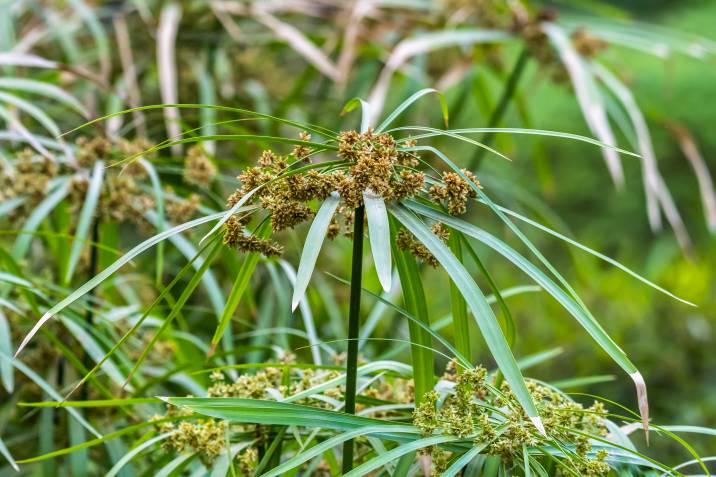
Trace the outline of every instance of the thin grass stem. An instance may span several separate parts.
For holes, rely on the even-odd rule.
[[[507,110],[508,106],[516,91],[518,83],[522,76],[529,58],[529,52],[525,47],[521,52],[508,78],[497,105],[490,116],[487,127],[494,128],[498,126]],[[472,158],[468,166],[469,170],[474,171],[478,170],[483,160],[488,149],[484,148],[478,148]],[[494,140],[496,132],[487,132],[479,142],[489,147]]]
[[[351,280],[348,333],[348,346],[346,370],[345,412],[349,414],[355,414],[355,407],[357,383],[358,340],[359,336],[360,302],[362,286],[363,236],[364,206],[362,205],[355,209],[354,217]],[[353,468],[353,438],[344,443],[343,452],[342,471],[344,475]]]

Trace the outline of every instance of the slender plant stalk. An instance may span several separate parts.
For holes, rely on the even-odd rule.
[[[94,222],[92,228],[89,271],[91,278],[97,275],[99,267],[98,245],[100,240],[99,234],[100,226],[100,219],[98,216]],[[94,322],[93,301],[96,295],[96,290],[92,289],[88,294],[89,301],[88,302],[89,306],[85,318],[88,327],[92,327]],[[92,369],[92,360],[88,353],[85,350],[83,358],[83,364],[85,368]],[[88,393],[87,387],[83,387],[80,395],[82,399],[87,399]]]
[[[450,284],[450,293],[452,318],[455,336],[455,341],[456,349],[464,356],[470,359],[471,355],[470,332],[467,309],[467,305],[464,298],[457,287],[451,279]],[[450,235],[449,242],[450,249],[457,258],[462,262],[463,260],[462,249],[459,235],[453,230]]]
[[[354,220],[350,298],[349,307],[348,344],[346,371],[345,413],[355,414],[355,406],[357,383],[357,369],[360,305],[360,301],[362,286],[363,233],[364,205],[355,208]],[[342,472],[345,474],[351,470],[353,465],[353,438],[344,443],[343,450]]]
[[[493,128],[498,126],[506,112],[508,106],[516,91],[518,83],[522,76],[529,58],[529,53],[525,47],[521,52],[509,76],[497,105],[490,116],[487,127]],[[474,172],[478,170],[487,151],[487,149],[481,147],[477,149],[469,164],[469,169]],[[488,132],[481,138],[480,142],[488,146],[493,142],[495,135],[493,132]]]
[[[414,257],[407,252],[400,249],[393,240],[393,254],[400,280],[403,297],[403,302],[407,310],[426,325],[430,326],[429,314],[423,285],[420,277],[418,265]],[[432,350],[432,336],[411,320],[408,324],[409,335],[411,344],[411,356],[415,389],[415,403],[417,407],[420,403],[424,394],[434,388],[434,360]],[[393,237],[397,232],[397,224],[392,220]]]

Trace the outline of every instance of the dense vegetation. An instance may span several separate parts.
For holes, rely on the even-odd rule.
[[[708,475],[716,454],[713,237],[716,227],[716,199],[708,159],[716,144],[706,129],[716,43],[706,38],[716,8],[696,2],[650,10],[651,23],[643,22],[643,5],[631,13],[601,2],[516,2],[500,0],[200,2],[132,1],[0,1],[0,475],[138,475],[607,476]]]

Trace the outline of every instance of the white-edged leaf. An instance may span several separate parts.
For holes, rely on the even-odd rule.
[[[454,477],[478,455],[479,455],[486,445],[481,445],[479,446],[475,446],[470,449],[464,453],[454,462],[442,473],[442,477]]]
[[[4,200],[0,203],[0,218],[6,215],[13,210],[21,205],[26,201],[26,197],[21,197],[17,196],[19,197],[14,197]]]
[[[433,93],[437,94],[440,101],[441,109],[446,127],[448,122],[448,107],[443,93],[433,88],[425,88],[413,94],[391,112],[389,116],[376,128],[376,132],[379,133],[386,129],[401,113],[419,99],[428,94]]]
[[[613,132],[609,124],[603,99],[594,79],[585,62],[578,54],[564,30],[556,24],[550,23],[543,23],[542,28],[558,52],[563,63],[568,72],[584,117],[591,131],[603,142],[612,146],[616,146],[616,140]],[[624,182],[624,172],[619,156],[611,149],[603,149],[602,153],[613,180],[618,187],[622,187]]]
[[[390,212],[431,252],[444,268],[459,290],[470,309],[492,355],[518,401],[539,431],[544,434],[544,428],[534,403],[528,390],[522,374],[492,309],[486,300],[484,295],[466,269],[443,242],[421,221],[410,211],[401,205],[390,206]]]
[[[329,226],[340,201],[339,195],[334,191],[325,200],[319,209],[311,225],[304,244],[298,268],[292,299],[292,310],[295,310],[299,303],[303,298],[312,274],[321,248]]]
[[[560,287],[533,264],[499,239],[472,224],[419,204],[411,202],[406,205],[420,214],[443,223],[479,241],[501,254],[534,280],[547,292],[555,298],[580,324],[609,356],[634,380],[639,400],[639,406],[643,419],[647,422],[648,410],[646,398],[646,388],[639,372],[623,350],[618,346],[586,308],[570,296]]]
[[[0,88],[10,89],[33,93],[54,99],[68,106],[83,116],[88,117],[89,113],[85,107],[73,96],[61,88],[51,83],[26,78],[16,77],[0,77]]]
[[[345,114],[355,109],[359,104],[361,107],[361,123],[360,132],[363,133],[367,131],[370,126],[369,122],[371,115],[371,108],[369,103],[361,98],[356,97],[347,102],[341,112],[341,115]]]
[[[632,94],[622,82],[604,66],[593,61],[590,66],[597,76],[614,94],[624,107],[633,126],[641,156],[644,187],[646,199],[649,223],[653,231],[661,230],[661,216],[657,196],[659,192],[659,173],[649,130],[645,119]]]
[[[18,472],[20,471],[19,467],[3,441],[1,437],[0,440],[0,455],[4,456],[7,460],[12,468],[16,471]]]
[[[327,55],[307,37],[299,30],[290,24],[282,21],[260,8],[260,2],[254,10],[255,19],[273,31],[275,35],[283,40],[295,51],[310,63],[323,74],[335,81],[338,79],[338,70]]]
[[[390,440],[402,442],[413,440],[418,431],[416,427],[413,433],[405,432],[405,425],[384,420],[352,415],[342,412],[303,405],[260,399],[232,398],[223,397],[217,398],[202,398],[158,397],[169,404],[187,408],[199,414],[226,420],[231,422],[291,426],[300,426],[314,429],[319,428],[347,431],[368,426],[379,426],[384,428],[384,432],[375,436]],[[393,433],[392,429],[399,429]]]
[[[59,63],[51,61],[36,55],[10,51],[11,52],[0,52],[0,65],[17,66],[37,67],[41,68],[56,69],[59,67]]]
[[[385,428],[381,426],[376,427],[366,426],[343,433],[323,441],[296,455],[267,473],[262,475],[262,477],[276,477],[299,466],[313,458],[323,454],[325,452],[346,441],[362,435],[371,435],[369,434],[384,432]],[[411,433],[415,432],[415,428],[407,425],[404,429],[406,433]],[[391,429],[395,432],[400,432],[401,428],[397,426]]]
[[[122,468],[141,452],[159,442],[171,436],[174,432],[168,432],[147,440],[138,445],[128,452],[109,470],[105,477],[115,477],[120,472]]]
[[[13,274],[8,272],[0,271],[0,281],[5,282],[16,285],[26,288],[32,288],[33,286],[31,282],[25,279]]]
[[[672,124],[671,128],[678,140],[683,152],[693,169],[697,179],[701,197],[704,214],[709,231],[713,234],[716,233],[716,191],[712,177],[706,162],[700,151],[694,139],[685,128]]]
[[[503,212],[538,229],[555,237],[592,255],[604,261],[628,274],[634,278],[662,293],[670,297],[687,305],[696,307],[697,305],[678,296],[651,281],[617,261],[558,232],[537,222],[530,219],[504,207],[496,206]]]
[[[14,130],[29,144],[38,152],[47,158],[52,158],[52,156],[42,143],[42,142],[37,139],[35,135],[31,132],[17,119],[16,115],[0,104],[0,116],[7,121],[9,128]]]
[[[389,292],[392,287],[392,263],[390,239],[390,231],[387,211],[384,200],[370,189],[363,192],[365,208],[369,230],[368,229],[372,255],[379,280],[384,291]]]
[[[378,372],[391,371],[404,376],[412,376],[412,367],[400,362],[385,360],[380,360],[364,364],[358,367],[357,372],[358,377]],[[318,394],[327,389],[345,384],[347,374],[343,373],[336,377],[284,398],[281,401],[286,403],[293,402]]]
[[[465,181],[476,194],[522,242],[529,249],[560,283],[582,310],[588,319],[588,323],[599,326],[597,321],[571,285],[556,269],[552,264],[512,221],[507,216],[501,209],[497,207],[474,181],[466,176],[458,166],[439,150],[430,146],[420,146],[412,149],[430,151],[435,154],[442,160]],[[642,382],[637,381],[638,370],[627,358],[618,363],[628,372],[634,381],[640,402],[640,409],[642,420],[645,424],[644,430],[648,433],[648,404],[645,399],[646,395],[645,389],[641,389]],[[614,345],[620,353],[625,354],[618,346]],[[611,340],[606,340],[607,345]]]
[[[180,454],[159,470],[154,476],[157,477],[169,477],[173,475],[179,475],[176,471],[182,467],[186,461],[196,456],[196,452],[190,452],[186,453]]]
[[[433,437],[422,438],[406,444],[403,444],[383,454],[377,456],[371,459],[345,474],[344,477],[361,477],[387,464],[395,461],[402,456],[423,448],[441,444],[460,440],[460,438],[455,436],[431,436]]]
[[[12,339],[8,321],[4,313],[0,308],[0,353],[3,353],[8,356],[12,356]],[[3,387],[10,395],[13,391],[14,387],[14,380],[13,367],[11,363],[4,360],[0,361],[0,379],[2,382]]]
[[[41,125],[51,134],[54,136],[59,136],[61,132],[55,121],[46,113],[42,109],[27,101],[21,98],[6,92],[0,91],[0,101],[3,101],[14,106],[34,119]]]
[[[261,186],[253,189],[242,196],[238,202],[227,211],[221,213],[220,220],[211,228],[209,232],[204,235],[199,242],[199,245],[202,245],[205,240],[210,237],[235,214],[240,211],[243,205],[250,199],[253,194],[259,190]]]
[[[74,239],[72,243],[71,250],[65,277],[65,283],[70,283],[80,257],[83,247],[87,244],[90,239],[90,230],[95,214],[95,210],[97,206],[102,187],[104,171],[104,161],[99,160],[95,162],[89,182],[84,202],[79,217]],[[95,247],[97,244],[89,244],[90,247]]]
[[[499,133],[533,135],[569,139],[596,145],[603,148],[613,150],[618,153],[632,156],[639,157],[639,154],[619,148],[589,137],[576,134],[557,131],[522,128],[468,128],[441,130],[419,126],[405,126],[391,129],[389,132],[408,130],[423,131],[431,131],[424,134],[416,135],[409,138],[417,140],[442,135],[449,135],[445,133],[451,133],[460,135],[469,134]],[[403,142],[404,140],[398,141]]]
[[[310,345],[310,349],[314,364],[321,365],[322,361],[320,351],[320,344],[321,342],[317,334],[312,312],[307,300],[301,300],[299,306],[304,323],[308,340]],[[293,267],[289,263],[284,260],[280,260],[279,262],[291,285],[295,288],[296,279],[297,275]]]

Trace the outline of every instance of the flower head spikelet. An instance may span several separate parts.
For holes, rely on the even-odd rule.
[[[217,174],[217,168],[207,156],[203,149],[199,145],[194,145],[187,152],[187,157],[184,166],[183,179],[187,184],[194,185],[204,188],[208,188],[214,180]]]

